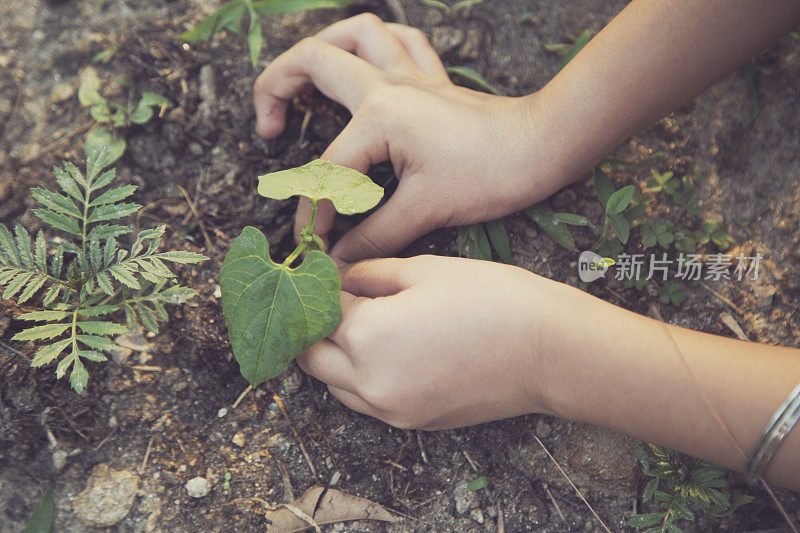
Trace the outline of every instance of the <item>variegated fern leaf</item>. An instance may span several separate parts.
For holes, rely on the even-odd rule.
[[[208,259],[202,255],[184,251],[158,251],[166,226],[140,231],[129,249],[121,248],[118,238],[132,232],[129,226],[111,223],[127,217],[140,209],[139,204],[124,202],[135,192],[136,186],[128,185],[103,190],[114,182],[115,169],[103,170],[107,150],[104,146],[88,155],[85,176],[73,163],[65,162],[62,168],[55,168],[55,180],[62,192],[55,192],[42,188],[32,188],[32,195],[42,207],[32,212],[48,225],[67,234],[70,238],[48,241],[41,230],[33,241],[25,228],[16,223],[13,233],[0,223],[0,287],[2,299],[15,299],[18,304],[40,299],[42,310],[19,315],[20,320],[42,323],[19,332],[12,339],[19,341],[35,341],[43,343],[31,363],[35,368],[53,362],[66,352],[57,364],[56,375],[61,379],[69,370],[71,386],[80,393],[85,389],[89,377],[82,360],[103,362],[115,346],[110,336],[126,332],[140,323],[150,331],[158,333],[158,322],[169,320],[164,304],[181,304],[195,295],[194,290],[174,284],[175,275],[165,263],[197,263]],[[118,323],[113,316],[123,310],[127,326]]]

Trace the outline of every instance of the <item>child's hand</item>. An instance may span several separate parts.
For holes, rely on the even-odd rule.
[[[518,268],[489,262],[433,256],[420,256],[408,259],[378,259],[361,262],[341,269],[343,319],[333,334],[296,359],[301,368],[328,384],[330,392],[347,406],[401,428],[441,429],[469,425],[531,412],[550,413],[544,394],[547,383],[547,350],[542,337],[548,330],[548,301],[567,305],[560,285]]]
[[[346,106],[354,117],[321,157],[363,172],[371,165],[390,159],[401,182],[391,200],[345,236],[331,249],[331,256],[347,262],[395,254],[422,235],[438,227],[471,223],[498,218],[541,200],[562,186],[548,169],[556,168],[541,145],[532,116],[535,97],[517,98],[498,97],[455,86],[450,81],[438,57],[421,30],[395,24],[386,24],[372,14],[363,14],[334,24],[312,38],[308,37],[274,60],[255,82],[254,93],[258,133],[267,139],[279,135],[284,128],[286,111],[291,98],[312,84],[327,96]],[[325,237],[331,227],[335,213],[328,202],[322,203],[317,220],[317,232]],[[309,217],[310,204],[301,201],[295,228],[305,227]]]

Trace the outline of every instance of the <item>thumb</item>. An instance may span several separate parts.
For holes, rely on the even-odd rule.
[[[372,259],[346,265],[339,269],[342,291],[359,297],[376,298],[394,295],[408,288],[413,284],[407,264],[407,259],[390,258],[386,259]]]
[[[432,220],[429,205],[426,201],[425,192],[412,185],[413,176],[402,181],[390,199],[374,213],[342,237],[334,246],[329,255],[336,261],[350,263],[370,258],[392,256],[401,251],[421,236],[438,227]]]

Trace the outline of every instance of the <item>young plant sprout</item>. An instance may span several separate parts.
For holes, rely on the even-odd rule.
[[[339,298],[341,283],[336,265],[324,252],[324,243],[314,232],[319,200],[329,199],[338,213],[353,214],[367,211],[376,205],[383,196],[383,189],[360,172],[322,160],[315,160],[301,167],[270,173],[259,177],[258,191],[262,196],[281,200],[297,195],[308,197],[312,205],[310,222],[301,232],[300,243],[282,263],[274,263],[269,254],[269,244],[263,233],[254,227],[247,227],[233,242],[220,271],[223,310],[228,326],[230,341],[242,374],[253,387],[279,374],[299,355],[315,343],[331,334],[341,320],[341,308]],[[291,267],[304,251],[306,255],[299,267]]]

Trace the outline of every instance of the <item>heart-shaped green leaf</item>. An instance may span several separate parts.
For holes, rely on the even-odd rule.
[[[223,312],[227,321],[231,344],[242,374],[254,387],[280,373],[299,355],[315,343],[331,334],[341,320],[340,293],[340,280],[336,266],[328,256],[318,251],[311,251],[300,266],[294,269],[272,262],[269,253],[269,245],[265,236],[256,228],[246,227],[240,236],[235,239],[220,271]]]
[[[355,170],[328,162],[324,160],[318,159],[299,167],[270,173],[259,177],[258,193],[266,197],[282,200],[295,195],[305,196],[313,200],[328,199],[332,201],[336,210],[343,214],[354,214],[367,211],[377,205],[383,195],[383,188],[372,182],[369,177]]]

